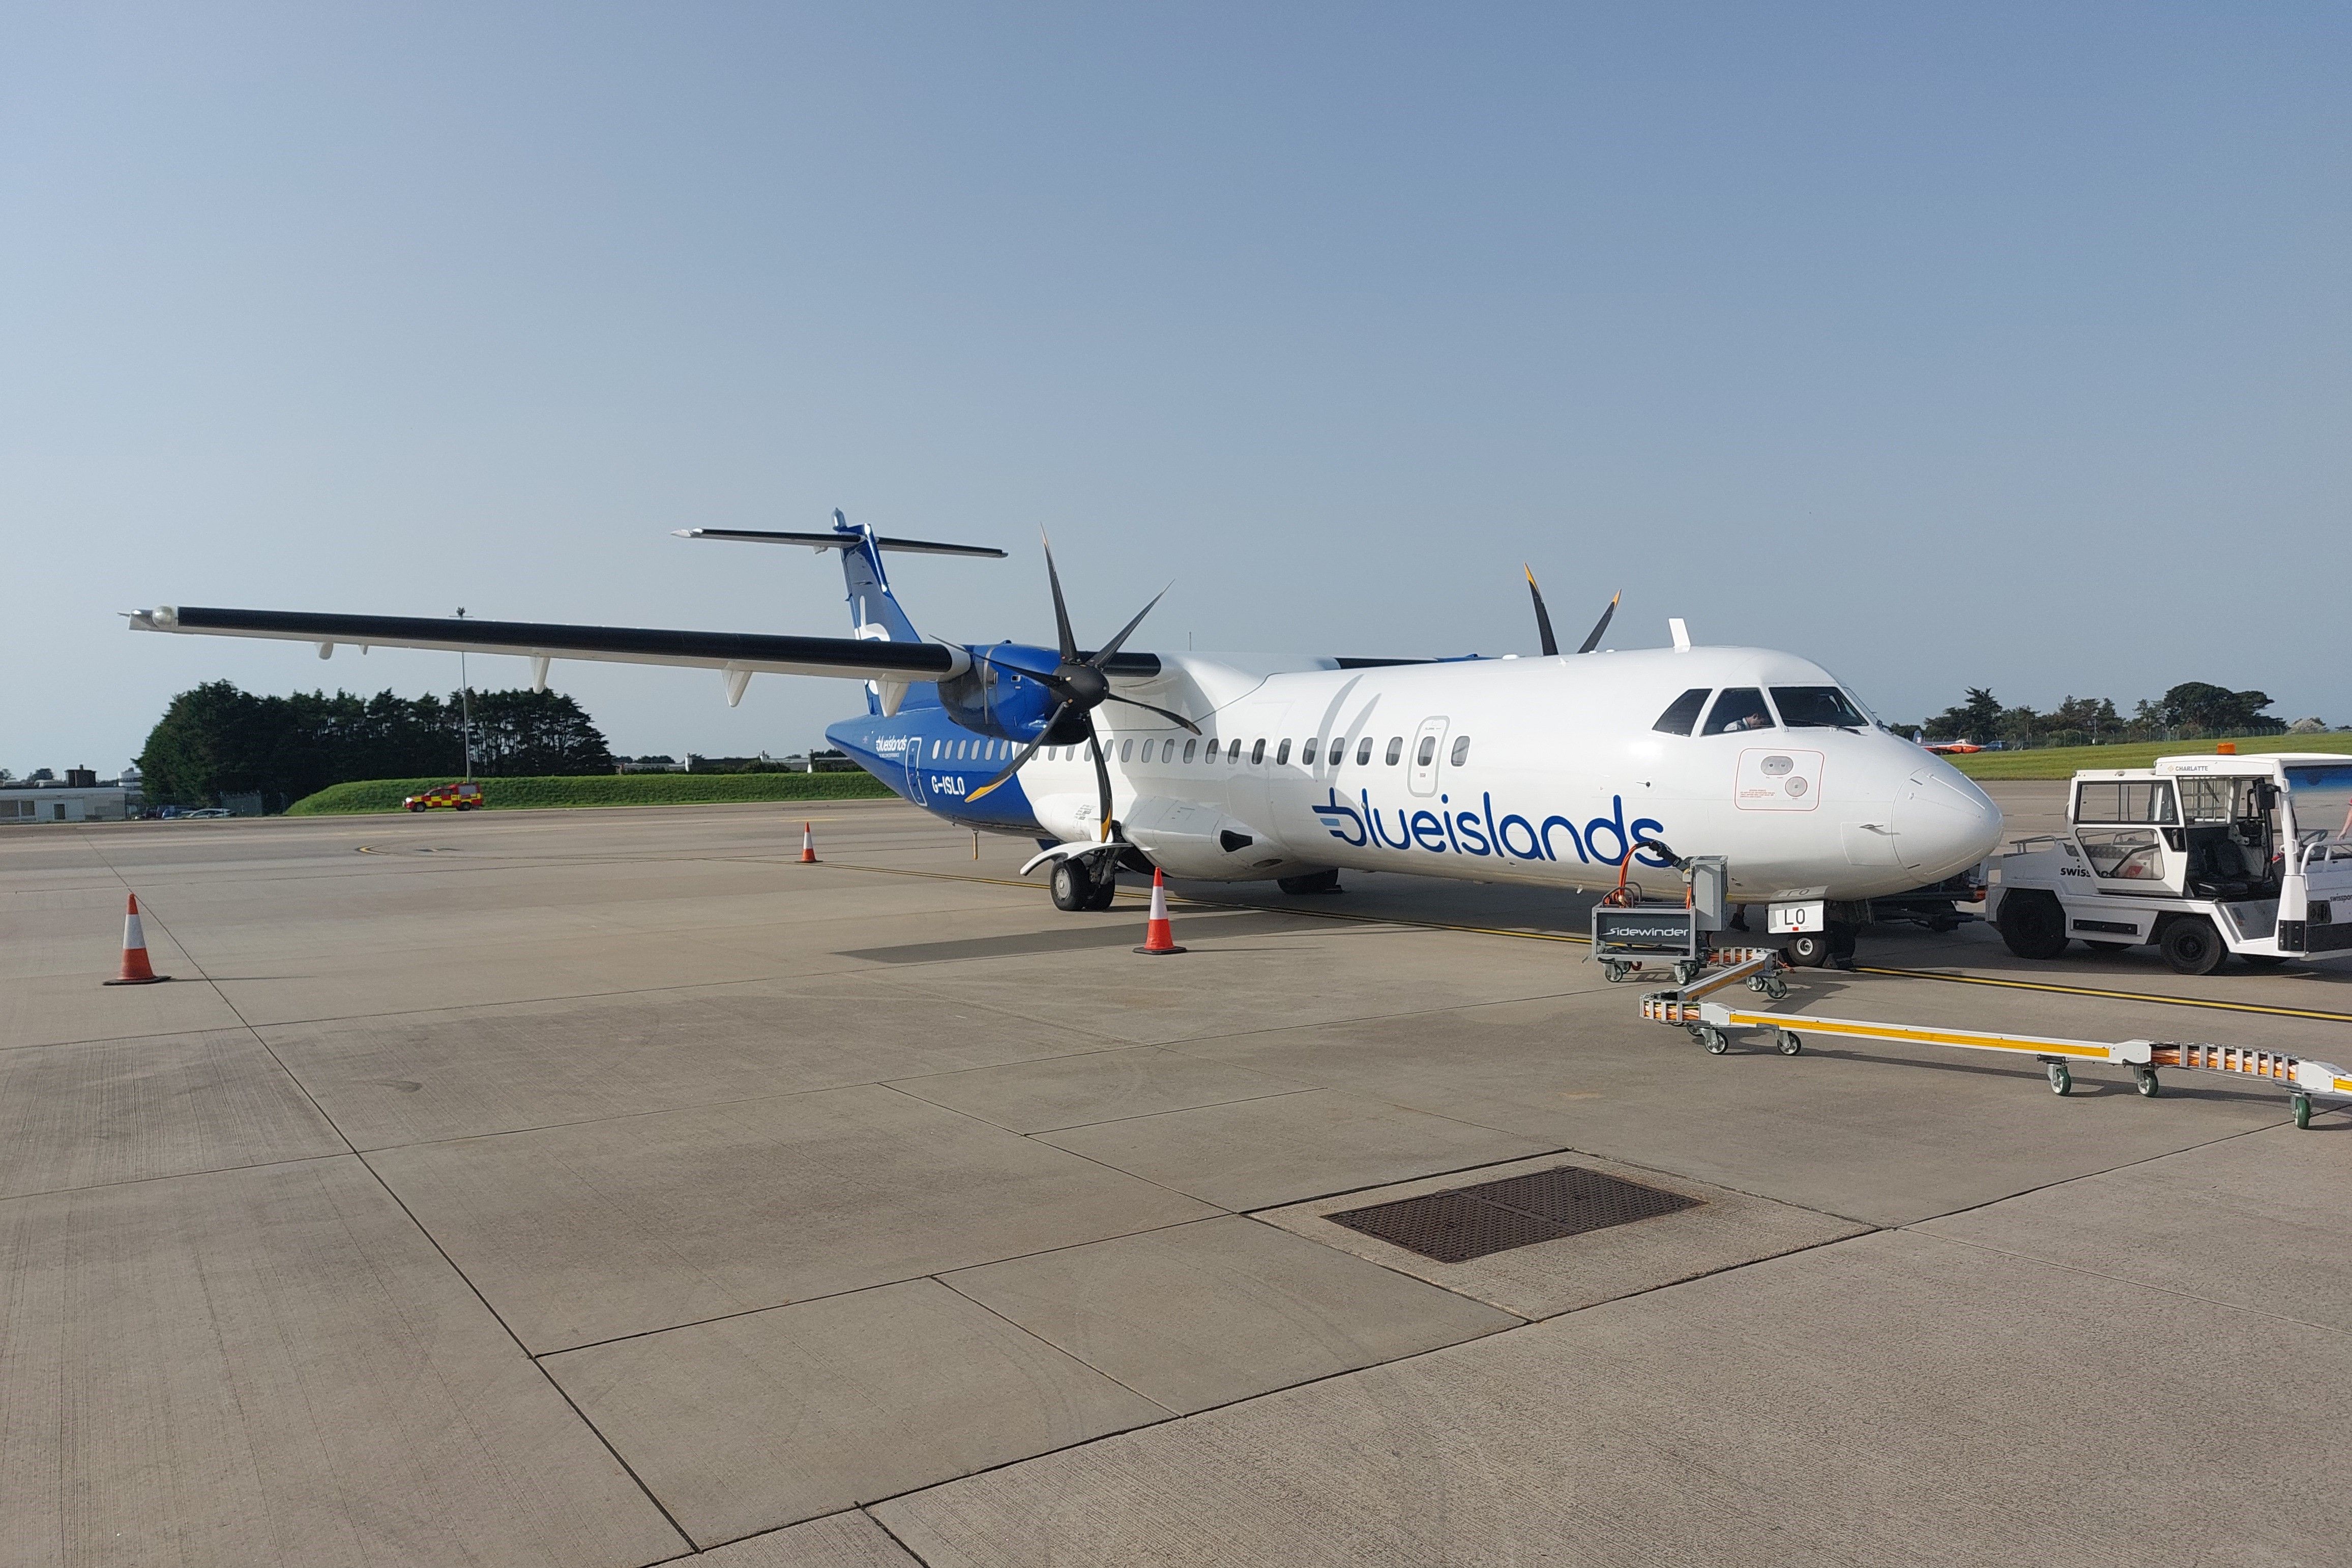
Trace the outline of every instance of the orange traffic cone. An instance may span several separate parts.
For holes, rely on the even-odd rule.
[[[128,903],[121,968],[118,977],[103,982],[107,986],[141,985],[168,981],[172,977],[154,973],[151,966],[135,894],[131,894]]]
[[[818,858],[814,851],[813,837],[813,823],[804,821],[803,839],[798,863],[818,863]]]
[[[1183,953],[1187,950],[1173,942],[1161,872],[1155,866],[1145,945],[1133,949],[1136,953],[1151,956],[1168,956]]]

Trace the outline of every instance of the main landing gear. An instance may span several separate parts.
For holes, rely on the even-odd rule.
[[[1108,856],[1081,858],[1075,855],[1054,862],[1049,881],[1052,900],[1055,908],[1064,912],[1099,911],[1110,909],[1116,894],[1116,867]],[[1089,859],[1100,862],[1098,873],[1089,870]]]

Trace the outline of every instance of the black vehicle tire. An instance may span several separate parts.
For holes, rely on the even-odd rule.
[[[2178,975],[2197,976],[2210,974],[2220,967],[2229,952],[2210,921],[2202,915],[2181,915],[2168,922],[2157,943],[2166,966]]]
[[[1093,883],[1082,862],[1066,858],[1055,862],[1049,879],[1052,900],[1056,909],[1065,912],[1079,912],[1090,907],[1089,901],[1094,892]]]
[[[2002,902],[1997,925],[2007,948],[2015,956],[2034,960],[2051,960],[2062,955],[2067,946],[2063,911],[2054,895],[2042,890],[2024,890],[2009,894]]]
[[[1116,874],[1118,867],[1115,862],[1107,861],[1093,877],[1093,889],[1084,907],[1091,911],[1107,911],[1112,908],[1117,891]]]
[[[1783,950],[1783,961],[1793,967],[1818,967],[1826,963],[1831,955],[1831,939],[1825,932],[1805,932],[1791,936]]]
[[[1335,894],[1340,891],[1339,873],[1335,868],[1323,871],[1277,878],[1276,885],[1284,894],[1299,895]]]

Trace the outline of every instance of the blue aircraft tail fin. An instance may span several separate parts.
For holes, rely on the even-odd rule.
[[[843,512],[836,508],[834,514],[836,534],[854,537],[856,541],[840,549],[855,635],[862,639],[912,642],[922,640],[890,590],[877,536],[870,528],[848,523]]]

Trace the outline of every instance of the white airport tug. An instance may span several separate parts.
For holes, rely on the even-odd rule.
[[[2012,953],[2030,959],[2054,959],[2075,939],[2104,951],[2153,943],[2171,970],[2187,976],[2211,973],[2232,952],[2257,967],[2294,959],[2352,956],[2352,757],[2323,754],[2232,755],[2225,753],[2158,758],[2151,768],[2081,769],[2072,780],[2066,832],[2020,839],[1986,861],[1987,913]]]

